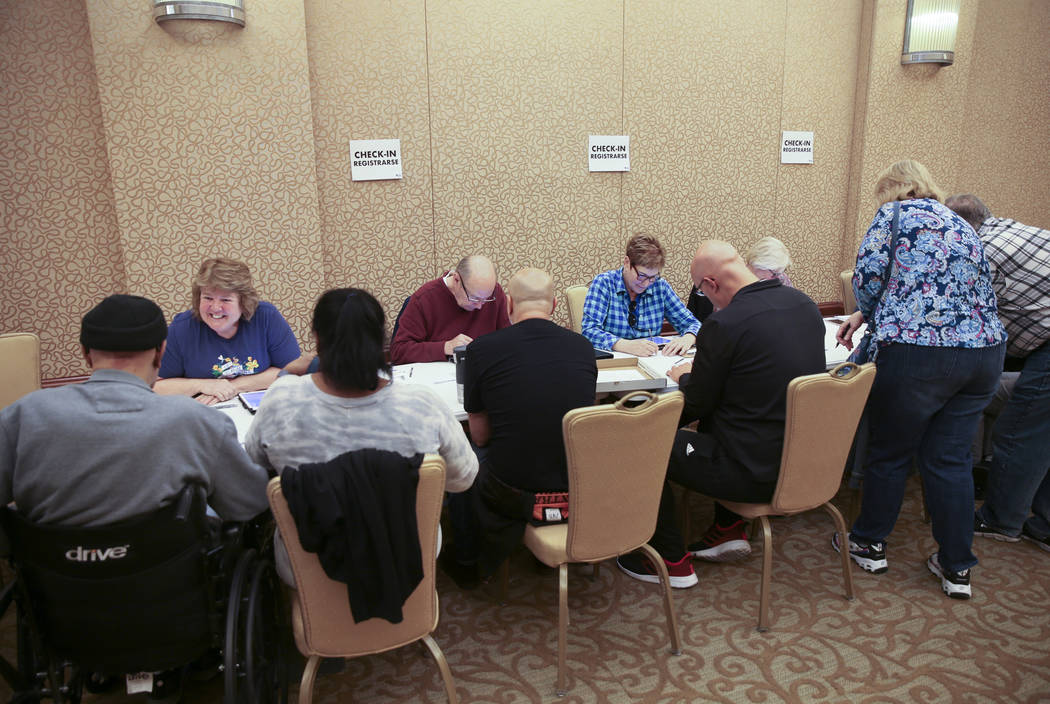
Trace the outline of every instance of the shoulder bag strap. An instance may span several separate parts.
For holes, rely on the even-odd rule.
[[[869,330],[876,317],[878,309],[881,304],[889,280],[892,275],[893,267],[895,259],[895,251],[897,244],[899,235],[900,201],[894,201],[893,216],[891,228],[891,238],[887,268],[886,273],[883,279],[875,308],[873,310],[869,320]]]

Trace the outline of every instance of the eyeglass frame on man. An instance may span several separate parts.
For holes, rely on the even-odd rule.
[[[456,277],[460,284],[466,298],[469,302],[477,304],[482,304],[495,301],[495,297],[491,296],[487,298],[478,298],[471,295],[466,287],[462,276],[457,273]]]

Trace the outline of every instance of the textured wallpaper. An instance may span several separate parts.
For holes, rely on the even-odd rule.
[[[879,172],[900,159],[913,158],[923,163],[942,187],[952,192],[958,175],[960,137],[967,108],[966,83],[975,57],[970,49],[974,35],[976,0],[963,0],[957,36],[955,64],[943,68],[934,64],[900,65],[900,57],[904,31],[906,0],[884,0],[875,5],[863,142],[863,152],[853,156],[862,160],[859,182],[858,206],[847,267],[855,261],[856,249],[878,206],[873,197],[874,186]]]
[[[688,263],[700,239],[719,236],[743,249],[765,234],[784,239],[795,261],[791,278],[817,301],[839,298],[838,271],[853,262],[857,243],[875,208],[870,192],[880,169],[907,155],[925,162],[947,190],[976,190],[997,213],[1049,226],[1050,167],[1043,157],[1050,145],[1050,4],[1041,0],[963,0],[955,66],[899,66],[906,0],[745,0],[729,3],[683,0],[564,0],[553,3],[481,0],[314,0],[249,4],[247,28],[206,22],[154,23],[147,0],[11,0],[0,5],[0,244],[0,331],[34,330],[44,337],[44,377],[83,373],[75,340],[81,314],[102,296],[118,289],[153,296],[170,316],[189,305],[190,279],[203,257],[234,256],[250,264],[263,297],[279,306],[305,344],[313,302],[325,287],[355,285],[374,291],[392,318],[404,297],[465,254],[483,253],[495,259],[503,282],[522,265],[548,268],[560,290],[619,264],[626,236],[641,230],[659,236],[668,252],[667,278],[683,296],[688,289]],[[350,174],[350,139],[401,138],[405,178],[396,181],[352,182]],[[588,134],[629,134],[632,146],[631,173],[588,173],[585,152]],[[780,130],[815,131],[814,165],[780,165]]]
[[[119,241],[88,23],[83,5],[65,0],[0,3],[0,332],[31,331],[42,337],[42,374],[46,379],[84,373],[78,340],[81,316],[105,295],[125,290],[123,251]]]
[[[976,10],[976,31],[970,48],[974,56],[968,77],[956,176],[953,180],[952,189],[977,193],[995,214],[1044,228],[1050,228],[1050,98],[1050,4],[1043,0],[1003,0],[998,3],[982,2]]]
[[[216,22],[169,22],[162,26],[153,21],[149,3],[133,0],[87,0],[120,237],[130,291],[153,297],[170,317],[190,305],[190,282],[203,258],[226,255],[248,263],[261,296],[276,304],[302,340],[310,327],[303,299],[317,294],[323,279],[304,13],[302,3],[252,3],[247,28]]]
[[[310,81],[324,254],[324,287],[361,286],[377,296],[392,321],[405,297],[436,273],[427,92],[426,26],[423,0],[392,3],[381,0],[364,0],[353,4],[354,13],[347,12],[348,4],[309,0],[305,3],[310,65]],[[400,138],[404,178],[400,180],[352,182],[349,140]],[[311,309],[319,290],[306,295],[301,303]]]
[[[587,172],[586,147],[589,134],[620,134],[622,119],[622,3],[573,0],[555,3],[495,3],[488,0],[432,0],[427,3],[430,65],[434,215],[436,265],[449,266],[465,253],[487,254],[496,262],[503,281],[523,266],[543,267],[553,275],[557,289],[590,281],[595,274],[619,261],[624,243],[620,198],[623,175]],[[559,322],[568,323],[564,304],[557,312]]]

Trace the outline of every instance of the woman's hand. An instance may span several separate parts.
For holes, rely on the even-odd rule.
[[[864,322],[864,316],[860,311],[856,311],[845,321],[840,326],[836,334],[836,341],[848,350],[853,350],[853,345],[852,336],[856,331]]]
[[[237,388],[227,379],[208,379],[201,380],[200,389],[200,395],[213,397],[220,402],[226,401],[236,396],[238,392]]]

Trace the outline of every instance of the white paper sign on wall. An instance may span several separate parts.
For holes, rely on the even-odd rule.
[[[626,135],[590,135],[588,149],[589,172],[607,172],[612,171],[619,172],[630,171],[630,137]]]
[[[813,164],[813,149],[814,133],[810,131],[783,131],[781,143],[781,164]]]
[[[358,181],[402,179],[402,160],[400,139],[381,139],[377,140],[350,140],[351,173],[353,181]]]

